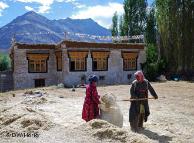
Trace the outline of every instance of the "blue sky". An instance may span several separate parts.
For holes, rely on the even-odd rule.
[[[116,11],[120,14],[124,13],[123,12],[123,0],[0,0],[0,27],[4,26],[5,25],[10,22],[18,16],[22,15],[27,12],[32,10],[50,19],[61,19],[69,17],[72,18],[76,19],[80,19],[91,18],[103,26],[109,28],[111,24],[111,19],[114,12]],[[148,0],[149,4],[153,2],[153,0]]]

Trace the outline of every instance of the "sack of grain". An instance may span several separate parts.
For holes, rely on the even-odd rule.
[[[120,108],[116,102],[116,97],[112,94],[105,94],[100,97],[100,103],[102,104],[99,104],[100,112],[100,119],[107,121],[110,123],[111,123],[119,127],[122,127],[123,125],[123,115],[120,109]]]

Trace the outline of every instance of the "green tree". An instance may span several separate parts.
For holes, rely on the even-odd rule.
[[[157,48],[155,43],[150,43],[152,44],[147,44],[146,53],[146,63],[144,65],[144,70],[143,68],[146,78],[151,81],[155,81],[158,76],[165,73],[166,69],[166,64],[165,60],[161,59],[158,60],[158,53]]]
[[[112,36],[118,36],[118,32],[119,34],[118,29],[118,17],[117,12],[115,12],[112,18],[112,25],[111,30]]]
[[[148,63],[152,63],[156,62],[158,58],[158,54],[157,49],[155,45],[156,44],[148,44],[147,46],[146,55],[147,59],[146,59]]]
[[[147,20],[145,33],[146,49],[146,59],[147,59],[145,64],[144,65],[144,69],[143,69],[145,73],[146,78],[152,81],[156,80],[157,76],[158,76],[165,73],[166,69],[166,64],[163,59],[161,59],[159,55],[160,53],[158,47],[156,38],[157,36],[157,28],[156,22],[155,7],[152,3],[152,6],[149,10],[147,14]]]
[[[124,19],[122,15],[121,14],[119,21],[119,35],[121,36],[125,36],[124,25]]]
[[[0,54],[0,71],[8,70],[10,66],[10,61],[8,56],[3,54]]]
[[[194,23],[194,1],[192,0],[183,0],[185,1],[177,0],[156,0],[157,15],[157,19],[158,29],[160,37],[160,44],[161,58],[162,56],[166,60],[168,64],[168,68],[170,72],[178,73],[179,72],[189,72],[193,70],[194,70],[194,37],[194,29],[193,31]]]
[[[149,12],[148,13],[146,27],[145,36],[145,40],[147,44],[156,44],[156,21],[155,12],[155,8],[153,7],[151,7]]]
[[[147,0],[124,0],[124,23],[125,35],[131,36],[135,35],[139,35],[144,34],[145,27],[146,21],[146,14]]]

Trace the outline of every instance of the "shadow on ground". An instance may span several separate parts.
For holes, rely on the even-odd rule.
[[[149,138],[153,140],[156,140],[160,142],[158,143],[170,143],[168,142],[172,141],[172,137],[163,135],[159,135],[155,132],[153,132],[149,130],[145,129],[146,130],[143,130],[139,133],[143,134]]]

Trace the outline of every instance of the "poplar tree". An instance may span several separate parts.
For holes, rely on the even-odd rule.
[[[156,0],[157,16],[157,20],[158,28],[160,36],[160,46],[161,56],[166,59],[166,60],[168,64],[168,68],[170,72],[178,73],[182,72],[188,74],[194,71],[194,38],[194,5],[194,1],[192,0]]]
[[[118,32],[119,34],[118,29],[118,17],[117,12],[115,12],[112,18],[112,25],[111,30],[112,36],[118,36]]]
[[[139,35],[144,34],[146,23],[146,15],[147,1],[145,0],[124,0],[124,23],[125,35],[131,36],[135,35]]]

